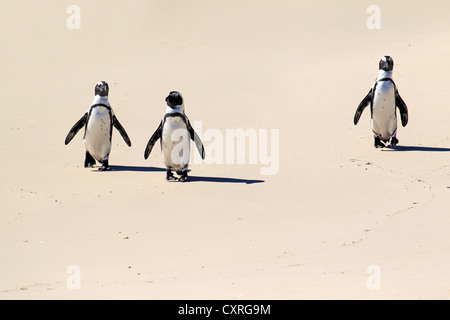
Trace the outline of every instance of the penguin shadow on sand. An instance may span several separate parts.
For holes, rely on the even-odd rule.
[[[264,180],[250,179],[245,179],[225,177],[215,177],[199,176],[195,176],[189,175],[189,177],[185,182],[206,182],[221,183],[250,184],[261,183],[265,182]],[[139,166],[112,165],[111,165],[110,164],[108,172],[166,172],[166,168]],[[178,182],[178,180],[172,180],[169,182]],[[97,170],[93,170],[93,172],[102,172]]]
[[[165,172],[166,170],[162,168],[145,166],[135,166],[115,165],[110,165],[110,170],[108,171],[122,172],[126,171],[129,172]]]
[[[204,182],[225,183],[235,183],[250,184],[261,183],[265,182],[264,180],[246,179],[233,178],[225,177],[211,177],[197,176],[193,176],[191,175],[187,181],[188,182]]]
[[[417,146],[407,146],[398,145],[394,146],[387,146],[381,150],[383,151],[394,152],[392,151],[403,152],[411,151],[420,152],[450,152],[450,148],[438,147]]]

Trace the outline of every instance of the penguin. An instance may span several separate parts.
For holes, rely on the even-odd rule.
[[[165,114],[158,127],[149,140],[144,153],[144,159],[148,158],[154,145],[159,138],[160,142],[163,161],[166,167],[166,180],[172,180],[187,181],[188,177],[188,168],[190,157],[190,140],[191,138],[194,142],[203,160],[205,157],[205,152],[204,147],[199,137],[192,127],[188,118],[185,114],[183,98],[179,92],[175,91],[171,91],[165,100],[167,105]],[[173,169],[180,177],[176,179],[172,171]]]
[[[96,164],[96,160],[102,164],[99,170],[104,171],[109,169],[109,156],[111,148],[113,126],[117,129],[128,146],[131,147],[131,142],[125,130],[118,120],[113,111],[108,100],[109,87],[106,81],[99,81],[95,87],[95,97],[90,107],[80,120],[71,128],[65,139],[65,146],[69,143],[81,128],[84,127],[85,131],[83,139],[83,143],[86,149],[84,168],[92,167]]]
[[[408,109],[405,103],[401,97],[395,84],[392,78],[394,63],[393,59],[389,56],[383,56],[379,62],[379,72],[375,82],[371,89],[358,106],[354,116],[354,125],[357,125],[361,115],[365,108],[370,104],[371,110],[371,124],[374,137],[374,147],[378,148],[382,148],[386,146],[384,143],[390,142],[390,146],[396,146],[399,141],[396,136],[397,130],[397,120],[396,107],[400,112],[402,126],[405,127],[408,122]]]

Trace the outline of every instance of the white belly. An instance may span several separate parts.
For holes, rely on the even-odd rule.
[[[190,156],[190,136],[187,130],[186,124],[179,117],[170,117],[166,119],[163,128],[161,142],[162,158],[167,168],[171,168],[178,172],[186,170],[189,164]]]
[[[372,129],[383,141],[388,141],[397,130],[397,122],[395,106],[395,96],[394,85],[389,81],[378,82],[374,96],[373,109],[372,120]]]
[[[87,150],[96,160],[101,161],[108,159],[111,148],[111,124],[110,113],[108,109],[103,107],[95,107],[92,111],[87,124],[84,139],[84,145]]]

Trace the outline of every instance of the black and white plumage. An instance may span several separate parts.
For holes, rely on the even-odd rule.
[[[357,124],[365,108],[370,104],[371,110],[371,124],[374,135],[374,145],[376,148],[385,147],[385,143],[390,142],[391,146],[395,146],[398,142],[396,135],[397,131],[397,122],[396,107],[400,112],[402,126],[405,127],[408,122],[408,109],[405,103],[401,97],[395,84],[392,77],[394,62],[390,56],[383,56],[379,63],[379,73],[375,83],[367,94],[358,106],[354,116],[354,124]]]
[[[109,166],[109,155],[111,150],[112,140],[112,136],[113,126],[117,129],[128,146],[131,146],[131,142],[125,130],[116,117],[108,101],[109,85],[104,81],[96,83],[95,90],[95,96],[91,105],[85,114],[75,124],[70,130],[65,140],[66,145],[70,142],[80,129],[84,127],[85,131],[83,139],[83,143],[86,149],[85,162],[84,167],[92,167],[96,164],[96,160],[103,164],[99,170],[108,170]]]
[[[176,91],[171,91],[165,100],[167,104],[166,112],[158,127],[149,140],[144,153],[144,157],[146,160],[149,156],[155,143],[160,139],[161,150],[163,161],[166,167],[166,180],[175,180],[172,170],[182,177],[177,179],[181,181],[186,181],[188,177],[188,168],[190,157],[190,139],[194,141],[199,153],[204,160],[205,156],[205,150],[200,138],[192,127],[189,120],[184,111],[184,105],[182,95]]]

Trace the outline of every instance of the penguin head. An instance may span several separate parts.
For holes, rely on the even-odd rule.
[[[388,71],[392,71],[393,69],[394,64],[393,59],[389,56],[383,56],[379,62],[379,69],[381,70]]]
[[[183,100],[182,96],[179,92],[175,91],[171,91],[165,100],[166,102],[169,107],[174,108],[183,104]]]
[[[109,87],[106,81],[101,81],[97,83],[95,87],[95,95],[99,95],[103,97],[107,97],[109,92]]]

